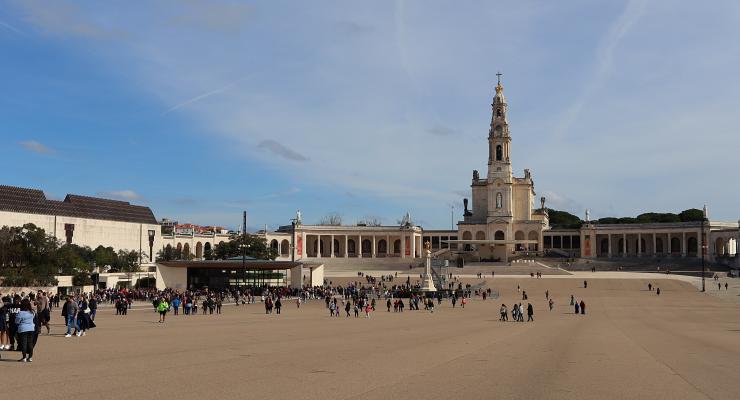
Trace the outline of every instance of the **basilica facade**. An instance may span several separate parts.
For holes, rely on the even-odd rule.
[[[468,199],[464,200],[465,209],[463,221],[458,222],[458,244],[468,251],[474,251],[480,259],[496,261],[506,261],[509,255],[524,251],[540,251],[543,243],[543,233],[548,227],[548,218],[544,206],[545,198],[540,198],[540,208],[536,209],[534,205],[536,196],[533,179],[529,169],[524,169],[524,177],[514,177],[511,155],[512,138],[508,116],[508,106],[504,94],[504,89],[499,79],[492,102],[492,114],[488,138],[488,161],[487,174],[482,178],[478,171],[474,171],[471,184],[472,208],[468,209]]]

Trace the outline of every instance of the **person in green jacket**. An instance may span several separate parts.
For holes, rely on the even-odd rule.
[[[159,302],[157,306],[157,312],[158,310],[160,316],[159,321],[160,323],[164,323],[166,314],[169,309],[169,305],[167,301],[166,301],[164,297],[162,297]]]

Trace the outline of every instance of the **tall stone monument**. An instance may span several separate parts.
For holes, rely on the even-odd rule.
[[[424,245],[425,265],[425,271],[421,288],[422,291],[427,292],[436,292],[437,290],[434,283],[431,272],[431,244],[428,240]]]

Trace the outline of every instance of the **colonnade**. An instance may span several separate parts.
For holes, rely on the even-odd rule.
[[[353,234],[335,234],[299,233],[302,237],[302,254],[309,258],[379,258],[383,257],[416,258],[421,257],[423,245],[421,235],[413,234],[384,234],[380,233],[363,235],[359,233]]]
[[[679,232],[650,232],[644,233],[620,232],[601,234],[597,233],[595,243],[598,257],[610,257],[618,256],[622,257],[633,256],[639,257],[646,256],[655,257],[660,256],[701,257],[700,249],[704,246],[701,231],[681,231]]]

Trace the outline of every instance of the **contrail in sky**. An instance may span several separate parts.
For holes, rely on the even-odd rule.
[[[228,90],[249,77],[243,77],[224,86],[220,88],[202,94],[180,103],[164,111],[161,115],[164,115],[176,110],[187,105],[194,103],[210,96],[224,92]]]
[[[4,22],[0,21],[0,26],[2,26],[20,35],[25,36],[25,33],[16,28],[11,25]]]

